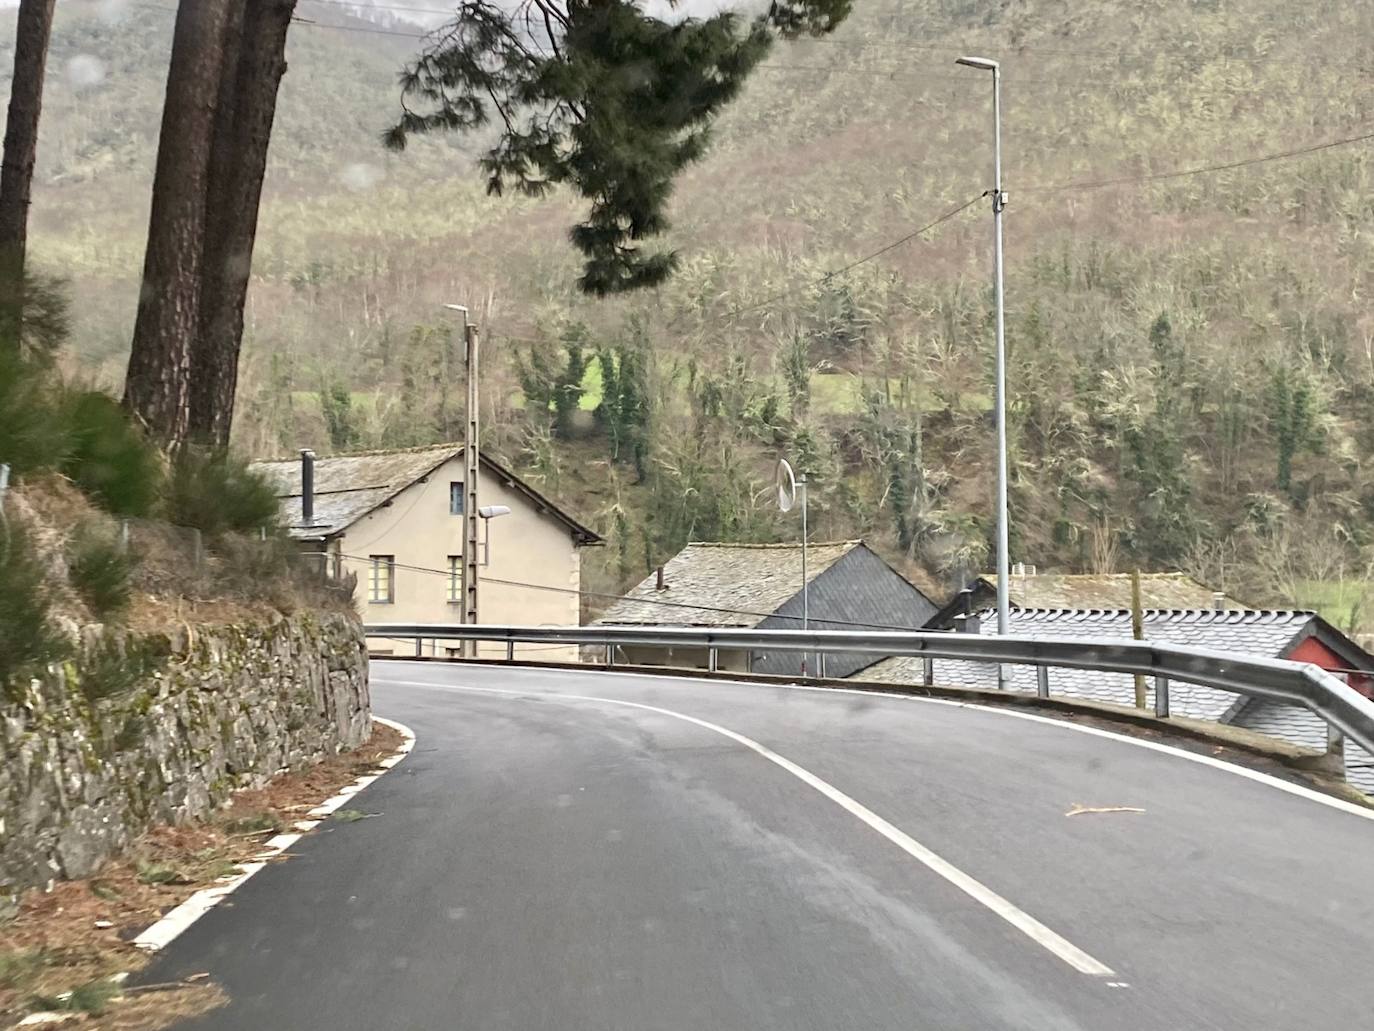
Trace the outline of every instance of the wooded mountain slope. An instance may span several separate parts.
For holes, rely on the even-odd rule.
[[[462,365],[439,304],[470,303],[484,324],[485,441],[596,523],[610,542],[591,578],[598,590],[624,586],[690,538],[759,540],[796,535],[774,512],[767,490],[773,458],[784,452],[810,469],[817,537],[866,536],[928,585],[987,562],[992,490],[990,230],[986,199],[916,239],[827,278],[979,195],[990,185],[990,81],[952,60],[974,50],[1004,61],[1013,558],[1063,570],[1181,566],[1254,603],[1326,603],[1344,623],[1364,623],[1358,602],[1374,546],[1374,312],[1370,312],[1374,168],[1369,140],[1226,170],[1148,181],[1153,174],[1238,162],[1374,132],[1374,7],[1317,0],[1034,2],[862,0],[835,38],[780,47],[719,126],[711,153],[680,182],[672,212],[682,271],[656,293],[598,303],[575,294],[578,261],[565,235],[577,214],[571,199],[487,198],[469,158],[481,141],[432,142],[395,156],[376,141],[397,110],[395,76],[419,28],[355,21],[333,5],[303,1],[292,37],[259,235],[236,444],[256,456],[295,448],[422,443],[459,433]],[[71,277],[79,365],[100,382],[117,383],[132,323],[170,27],[170,4],[59,4],[31,236],[34,264]]]

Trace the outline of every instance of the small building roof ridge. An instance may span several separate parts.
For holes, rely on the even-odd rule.
[[[465,446],[460,442],[442,442],[437,444],[419,445],[402,448],[375,448],[334,452],[316,455],[316,462],[338,459],[374,457],[388,455],[403,455],[445,450],[462,451]],[[271,464],[300,461],[299,451],[285,456],[256,459],[249,464]]]
[[[690,541],[683,547],[746,549],[757,550],[782,549],[800,549],[801,541],[787,542],[733,542],[711,541]],[[807,548],[846,546],[854,546],[865,544],[861,538],[829,541],[807,541]]]

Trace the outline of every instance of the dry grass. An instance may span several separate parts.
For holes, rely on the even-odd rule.
[[[351,599],[329,588],[298,566],[294,546],[284,541],[263,541],[232,535],[197,545],[195,531],[151,519],[128,520],[130,554],[135,558],[131,603],[120,620],[132,630],[160,632],[178,624],[217,625],[260,623],[305,608],[353,613]],[[55,473],[32,479],[12,493],[11,501],[21,513],[50,569],[55,614],[83,626],[94,618],[68,582],[64,553],[68,540],[77,527],[97,528],[112,537],[119,532],[120,521],[93,505],[70,481]]]
[[[49,891],[32,890],[22,897],[19,915],[0,932],[0,1024],[7,1026],[34,1008],[38,998],[51,999],[119,973],[136,971],[146,963],[146,955],[129,943],[135,936],[196,891],[236,872],[237,865],[254,857],[270,835],[303,818],[307,810],[375,768],[380,760],[398,752],[403,737],[391,727],[375,723],[372,737],[359,748],[325,759],[306,770],[283,775],[262,788],[236,793],[227,806],[208,819],[185,825],[156,827],[89,879],[55,883]],[[154,1029],[224,1002],[223,993],[212,984],[199,982],[162,991],[126,995],[101,1016],[85,1015],[81,1026],[115,1029]]]

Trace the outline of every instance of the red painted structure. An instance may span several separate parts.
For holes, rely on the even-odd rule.
[[[1342,677],[1351,686],[1364,696],[1374,699],[1374,674],[1352,671],[1349,664],[1334,651],[1314,636],[1309,636],[1300,641],[1297,646],[1288,651],[1282,658],[1311,663]]]

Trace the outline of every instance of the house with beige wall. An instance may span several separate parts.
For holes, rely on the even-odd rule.
[[[413,449],[378,451],[255,463],[276,487],[289,534],[306,546],[314,545],[335,575],[357,575],[356,605],[365,623],[457,623],[462,620],[465,523],[463,515],[465,465],[462,445],[447,444]],[[481,521],[478,622],[531,625],[577,625],[580,611],[580,548],[601,543],[602,538],[506,468],[481,455],[478,486],[480,507],[504,506],[510,513]],[[373,654],[414,655],[414,642],[368,639]],[[574,659],[576,649],[528,645],[519,650],[550,659]],[[457,642],[425,642],[425,654],[457,654]],[[314,480],[309,504],[304,504],[302,466],[311,460]],[[482,654],[505,655],[503,644],[483,647]]]

